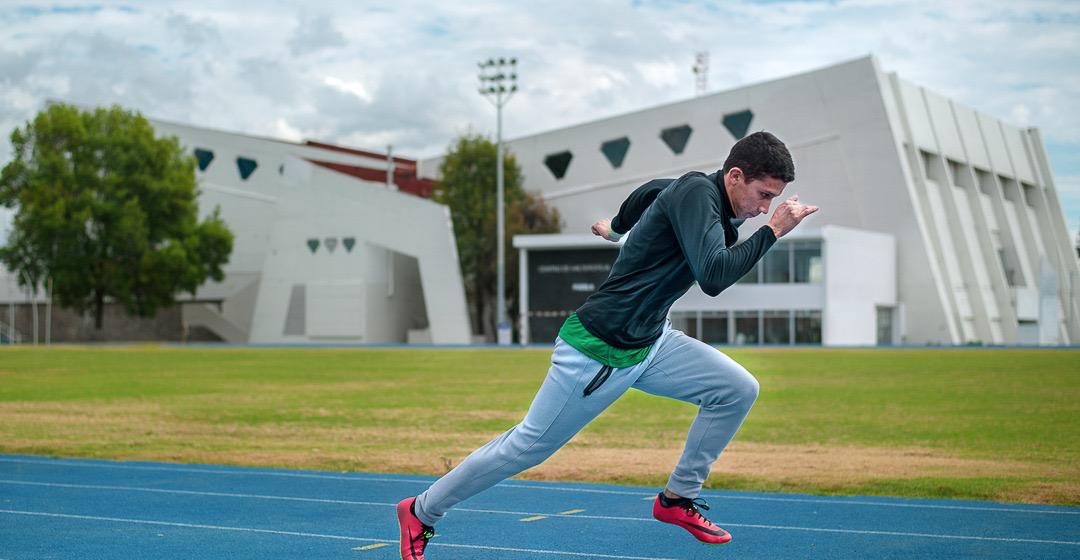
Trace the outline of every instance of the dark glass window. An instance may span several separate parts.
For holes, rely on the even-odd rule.
[[[705,342],[716,344],[726,344],[729,342],[728,333],[728,313],[724,311],[703,311],[701,318],[701,327],[702,335],[699,339]]]
[[[680,125],[682,126],[667,128],[661,131],[660,137],[675,155],[681,154],[684,150],[688,142],[690,136],[692,132],[692,128],[688,125]]]
[[[791,248],[793,253],[794,267],[794,283],[820,283],[822,279],[822,267],[821,242],[817,240],[811,241],[794,241]]]
[[[242,180],[247,180],[257,167],[257,162],[253,159],[242,157],[237,157],[236,162]]]
[[[765,344],[791,344],[790,322],[791,312],[786,310],[781,311],[764,311],[764,330]]]
[[[601,150],[612,166],[614,168],[619,168],[624,160],[630,144],[629,139],[625,136],[620,138],[604,142],[601,146]]]
[[[725,114],[722,121],[725,128],[733,135],[736,140],[742,139],[746,135],[753,117],[753,113],[749,110],[745,110],[735,113]]]
[[[563,179],[573,156],[570,151],[564,151],[559,153],[549,154],[543,162],[556,179]]]
[[[777,243],[766,253],[762,261],[761,266],[763,273],[763,283],[788,283],[790,280],[790,245],[787,243]]]
[[[759,334],[759,313],[756,311],[736,311],[734,319],[735,335],[734,344],[758,344],[760,339]]]
[[[205,171],[214,158],[214,154],[213,151],[200,148],[195,148],[194,153],[197,160],[198,168],[201,171]]]
[[[808,311],[794,311],[795,337],[795,343],[800,344],[821,344],[821,312],[817,310],[812,310]]]
[[[1025,286],[1024,278],[1022,272],[1018,267],[1011,264],[1019,261],[1015,257],[1015,253],[1011,250],[1007,250],[1003,248],[998,250],[999,259],[1002,265],[1007,282],[1009,286]],[[1078,249],[1078,256],[1080,256],[1080,249]]]
[[[877,307],[877,345],[890,346],[893,344],[893,307]]]

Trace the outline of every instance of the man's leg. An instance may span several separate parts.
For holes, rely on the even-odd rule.
[[[711,544],[723,544],[731,541],[731,535],[708,519],[700,510],[709,508],[698,496],[714,462],[736,433],[758,394],[758,383],[744,368],[719,351],[676,330],[671,330],[661,338],[656,354],[634,386],[644,391],[693,403],[699,406],[698,414],[691,426],[682,456],[670,477],[666,489],[654,501],[653,514],[656,519],[682,527],[700,541]]]
[[[743,367],[720,351],[677,330],[672,330],[661,338],[655,357],[633,386],[651,394],[673,398],[698,405],[699,411],[690,428],[683,453],[668,482],[667,489],[678,496],[692,499],[697,497],[715,461],[734,436],[757,397],[759,388],[757,380]]]
[[[596,376],[602,365],[557,339],[548,374],[522,422],[475,451],[415,499],[415,515],[425,524],[434,525],[456,504],[524,470],[542,462],[566,443],[587,424],[625,392],[632,383],[628,370],[614,370],[602,386],[587,396],[583,395],[584,389]]]

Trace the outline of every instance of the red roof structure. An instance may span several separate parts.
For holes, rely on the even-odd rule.
[[[424,198],[431,198],[434,188],[434,181],[427,179],[419,178],[416,171],[417,165],[415,160],[394,156],[394,183],[400,191]],[[374,168],[357,165],[306,158],[311,163],[367,181],[385,183],[387,174],[386,169]],[[355,149],[326,143],[308,140],[305,145],[312,147],[367,157],[384,161],[388,159],[387,154]]]

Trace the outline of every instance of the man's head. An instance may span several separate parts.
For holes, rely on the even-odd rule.
[[[767,213],[773,199],[780,196],[786,184],[794,181],[794,165],[790,154],[785,145],[773,135],[763,130],[747,136],[740,140],[733,146],[723,166],[724,185],[737,219],[744,219]]]

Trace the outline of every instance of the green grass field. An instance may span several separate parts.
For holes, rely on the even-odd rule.
[[[0,348],[0,452],[66,456],[294,467],[318,469],[440,474],[469,452],[518,421],[546,373],[548,350],[447,349],[206,349],[134,346],[130,347]],[[1080,351],[999,349],[739,349],[723,349],[759,377],[762,394],[733,444],[720,459],[709,482],[711,487],[819,493],[971,498],[1080,505]],[[694,411],[692,406],[631,391],[551,460],[523,477],[662,485],[676,459]]]

